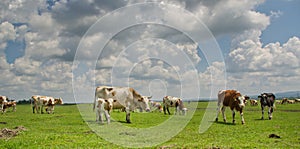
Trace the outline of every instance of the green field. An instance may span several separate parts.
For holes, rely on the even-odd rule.
[[[101,137],[95,133],[96,131],[91,130],[88,124],[101,128],[112,127],[116,124],[119,124],[133,128],[150,128],[160,124],[172,117],[158,112],[146,113],[131,113],[132,124],[124,123],[125,119],[125,113],[116,111],[112,113],[113,120],[110,125],[105,124],[101,125],[94,122],[95,118],[92,113],[90,119],[85,121],[80,114],[76,105],[55,106],[55,114],[33,114],[30,105],[17,105],[17,112],[8,112],[4,114],[0,114],[0,126],[1,130],[5,128],[12,129],[18,126],[23,126],[27,130],[21,131],[16,137],[2,137],[0,140],[0,148],[122,148],[122,147],[106,141]],[[281,105],[277,105],[272,120],[260,120],[261,112],[259,106],[245,106],[244,117],[246,122],[245,126],[241,124],[239,114],[236,114],[236,125],[231,124],[232,119],[231,112],[228,107],[226,110],[227,119],[228,123],[218,122],[214,122],[208,130],[203,133],[199,134],[199,126],[207,106],[207,102],[191,103],[192,104],[199,104],[192,118],[183,130],[166,142],[150,148],[170,147],[171,148],[300,148],[300,130],[299,126],[300,114],[300,104]],[[280,135],[279,139],[273,138],[269,138],[270,134]],[[91,111],[91,104],[86,104],[87,111]],[[218,120],[222,120],[221,113]],[[119,133],[120,137],[125,134]],[[208,109],[215,111],[216,109]]]

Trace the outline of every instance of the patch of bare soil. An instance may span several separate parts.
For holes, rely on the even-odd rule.
[[[11,129],[5,128],[1,129],[0,134],[0,139],[9,139],[16,136],[22,131],[26,130],[27,129],[23,126],[18,126],[13,129]]]

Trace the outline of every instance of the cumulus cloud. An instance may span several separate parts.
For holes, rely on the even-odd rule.
[[[156,11],[145,9],[131,9],[121,13],[115,10],[124,6],[140,3],[140,1],[131,0],[125,1],[121,0],[109,1],[69,1],[65,0],[48,2],[32,0],[21,1],[17,0],[0,1],[0,65],[2,76],[0,82],[13,91],[8,95],[17,96],[12,93],[21,90],[22,94],[28,96],[32,94],[44,94],[72,98],[72,64],[75,54],[80,55],[78,60],[86,61],[87,66],[91,65],[93,60],[98,60],[94,69],[90,70],[85,68],[80,69],[81,75],[73,79],[78,81],[84,89],[95,90],[91,86],[95,80],[96,85],[111,85],[115,76],[121,82],[126,82],[135,87],[143,94],[150,94],[154,92],[161,94],[177,94],[181,83],[193,85],[184,86],[190,94],[188,98],[192,98],[194,92],[198,92],[198,89],[193,88],[197,83],[194,78],[200,78],[201,95],[209,97],[211,88],[218,89],[224,88],[224,72],[226,76],[228,88],[233,88],[253,86],[252,91],[257,91],[256,85],[266,89],[268,85],[279,86],[288,84],[285,82],[291,82],[299,76],[300,41],[298,37],[292,37],[285,44],[275,43],[262,44],[260,38],[262,31],[270,25],[270,19],[283,15],[281,11],[273,12],[268,16],[255,10],[258,5],[262,4],[265,0],[252,1],[226,0],[222,1],[192,0],[183,1],[179,0],[155,1],[159,3],[160,9]],[[182,27],[189,31],[199,30],[199,26],[196,25],[199,20],[207,26],[214,36],[218,37],[224,35],[232,36],[231,49],[226,57],[226,63],[215,61],[202,72],[198,72],[197,67],[204,59],[200,54],[198,44],[191,40],[190,36],[175,27]],[[5,50],[9,41],[24,41],[24,55],[18,58],[11,64],[7,63]],[[109,23],[101,25],[102,32],[95,32],[82,38],[88,29],[98,20],[109,13],[118,17],[105,20]],[[142,22],[146,20],[155,20],[157,24],[148,23],[125,27],[114,35],[111,34],[124,23]],[[175,8],[182,8],[182,13],[165,9],[170,5]],[[185,17],[186,10],[195,16],[198,20]],[[263,84],[257,79],[260,75],[261,79],[270,81],[269,84]],[[156,90],[154,86],[167,88],[165,92]],[[81,45],[82,51],[76,51],[81,39]],[[106,44],[103,50],[99,48],[104,40]],[[163,26],[166,21],[175,26]],[[153,87],[149,85],[153,80],[159,80],[152,83]],[[151,11],[152,15],[143,15]],[[188,77],[196,73],[197,77]],[[126,16],[135,16],[130,19]],[[283,70],[287,75],[282,75]],[[2,87],[1,92],[6,92]],[[106,38],[112,36],[112,40]]]

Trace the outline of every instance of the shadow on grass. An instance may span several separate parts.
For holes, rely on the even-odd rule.
[[[236,123],[229,122],[219,121],[212,121],[217,124],[228,125],[236,125]]]

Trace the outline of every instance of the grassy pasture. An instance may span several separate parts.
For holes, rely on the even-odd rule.
[[[167,142],[150,148],[168,147],[175,148],[211,148],[215,147],[224,148],[300,148],[300,127],[299,123],[300,117],[300,104],[281,105],[277,105],[272,120],[260,120],[261,114],[259,106],[246,106],[244,116],[246,122],[245,126],[241,124],[239,114],[236,114],[236,125],[231,124],[232,118],[229,108],[226,109],[227,123],[219,122],[214,122],[208,130],[200,135],[199,130],[199,126],[207,106],[207,102],[191,103],[192,104],[198,104],[196,111],[186,127],[178,134]],[[21,132],[16,137],[0,139],[0,148],[123,148],[106,141],[96,134],[88,127],[87,123],[94,123],[90,121],[86,123],[81,116],[76,105],[57,106],[55,109],[55,114],[33,114],[30,105],[17,105],[17,112],[8,112],[4,114],[0,114],[0,129],[7,128],[12,129],[17,126],[24,126],[27,130]],[[146,128],[158,125],[166,120],[171,116],[156,112],[151,113],[131,113],[132,124],[121,123],[129,127]],[[112,123],[122,122],[125,121],[125,113],[121,112],[113,112],[112,116],[114,120]],[[281,139],[267,138],[271,133],[279,135]],[[221,113],[218,121],[222,120]],[[92,105],[86,105],[88,109]],[[267,118],[267,112],[265,112],[265,118]],[[216,109],[209,109],[214,111]]]

